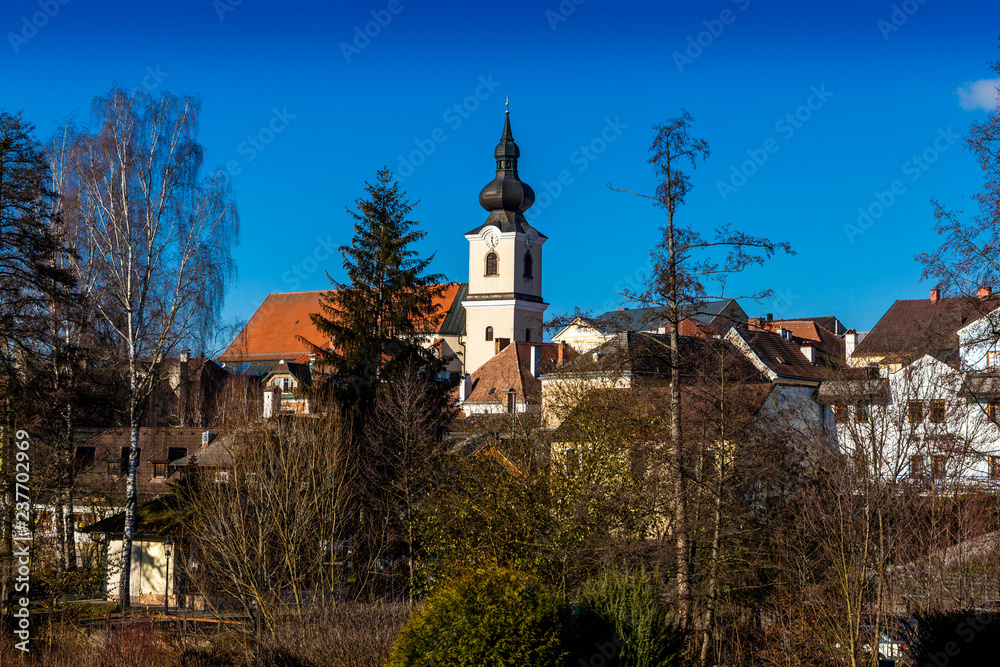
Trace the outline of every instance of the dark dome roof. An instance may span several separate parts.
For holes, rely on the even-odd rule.
[[[531,186],[520,181],[517,170],[517,160],[521,154],[513,138],[508,110],[505,120],[505,125],[501,139],[495,150],[494,155],[498,163],[495,178],[482,189],[479,196],[479,202],[484,209],[491,212],[498,211],[525,212],[534,202],[535,196]]]

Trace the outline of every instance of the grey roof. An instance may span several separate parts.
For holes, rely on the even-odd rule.
[[[642,308],[628,308],[605,312],[588,320],[597,331],[605,336],[624,331],[638,331],[655,332],[666,325],[666,307],[644,307]],[[685,316],[711,326],[716,324],[722,312],[732,303],[737,305],[736,321],[747,322],[747,315],[733,298],[700,303],[697,307],[686,305],[682,311]],[[721,329],[726,330],[735,323],[727,320]]]
[[[872,378],[870,379],[838,380],[826,380],[821,383],[817,391],[816,400],[821,403],[830,404],[845,401],[853,402],[866,400],[876,402],[885,402],[889,400],[889,391],[888,378]]]
[[[195,450],[186,457],[174,461],[171,465],[178,468],[194,464],[201,466],[214,467],[227,466],[233,463],[229,448],[229,434],[215,439],[208,445]]]
[[[457,293],[453,300],[450,308],[441,324],[439,333],[443,335],[464,335],[466,326],[466,311],[461,302],[468,297],[468,283],[461,283]]]

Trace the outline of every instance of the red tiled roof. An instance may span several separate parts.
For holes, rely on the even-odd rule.
[[[308,356],[312,349],[301,337],[321,348],[330,348],[330,339],[319,332],[312,322],[310,315],[321,312],[320,299],[328,291],[305,291],[307,292],[270,293],[234,340],[219,358],[223,360],[246,360],[255,358],[297,360]],[[461,286],[460,282],[445,284],[443,293],[435,302],[442,317],[451,309]]]
[[[514,342],[481,366],[470,378],[472,389],[466,399],[467,403],[502,403],[506,400],[503,389],[514,389],[518,402],[541,403],[541,381],[531,375],[531,348],[539,348],[542,368],[549,368],[558,357],[559,343],[549,343]]]
[[[739,332],[750,349],[763,364],[780,377],[806,379],[821,379],[829,377],[831,373],[845,365],[845,347],[844,340],[814,323],[784,321],[780,323],[767,322],[765,328],[783,328],[793,333],[791,341],[775,332],[760,328],[758,323]],[[808,344],[816,349],[816,365],[810,363],[801,348]],[[797,329],[803,336],[798,336],[794,333]]]

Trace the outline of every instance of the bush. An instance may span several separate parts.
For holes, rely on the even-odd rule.
[[[441,667],[477,665],[496,667],[555,667],[563,664],[565,657],[560,607],[552,595],[528,575],[501,569],[471,571],[433,595],[425,608],[413,616],[393,647],[388,667]]]
[[[926,664],[953,667],[961,667],[965,665],[977,665],[996,664],[1000,649],[1000,618],[995,613],[972,610],[949,611],[916,616],[917,624],[914,640],[909,653],[911,664],[922,666]]]
[[[607,571],[586,583],[572,617],[573,638],[572,665],[603,665],[607,667],[668,667],[680,664],[684,641],[683,633],[673,624],[669,622],[657,594],[654,583],[649,575]]]

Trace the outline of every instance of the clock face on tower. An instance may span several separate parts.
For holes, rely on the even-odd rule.
[[[486,245],[491,248],[495,248],[499,242],[499,238],[497,234],[491,231],[486,234],[485,239]]]

